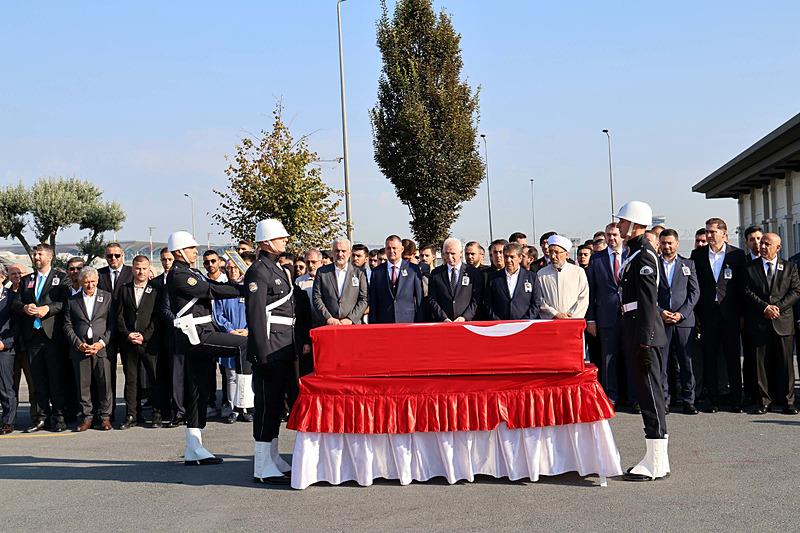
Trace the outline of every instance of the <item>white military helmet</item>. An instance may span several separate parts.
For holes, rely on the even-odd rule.
[[[256,230],[255,241],[258,242],[270,241],[274,239],[285,237],[289,237],[289,233],[288,233],[280,220],[274,219],[265,219],[257,223]]]
[[[170,252],[181,250],[186,248],[197,247],[198,245],[191,233],[184,231],[176,231],[171,234],[168,239],[168,248]]]
[[[633,223],[644,226],[648,226],[652,224],[652,208],[647,203],[639,201],[630,201],[622,206],[617,213],[617,218],[627,220]]]

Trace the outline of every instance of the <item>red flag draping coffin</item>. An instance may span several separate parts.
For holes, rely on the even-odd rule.
[[[533,321],[517,321],[421,324],[386,324],[347,326],[328,326],[312,330],[315,374],[320,377],[407,376],[581,372],[584,368],[584,320],[537,320]]]

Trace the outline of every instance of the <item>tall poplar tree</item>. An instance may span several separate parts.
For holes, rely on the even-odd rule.
[[[391,20],[384,0],[382,0],[383,15],[378,23],[377,42],[383,58],[383,69],[379,80],[378,103],[370,112],[373,129],[375,160],[381,170],[394,186],[400,200],[408,207],[411,217],[410,227],[417,241],[441,243],[447,236],[464,202],[473,198],[484,175],[477,139],[477,124],[479,116],[478,96],[460,76],[462,67],[460,35],[455,32],[450,17],[443,11],[436,15],[430,0],[398,0]]]

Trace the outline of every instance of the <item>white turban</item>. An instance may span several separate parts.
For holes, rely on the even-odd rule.
[[[554,235],[549,237],[547,241],[549,247],[554,245],[563,248],[567,252],[571,251],[572,243],[568,238],[558,235]]]

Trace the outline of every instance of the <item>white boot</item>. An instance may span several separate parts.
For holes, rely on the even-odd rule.
[[[186,446],[184,454],[185,464],[189,465],[212,464],[218,464],[222,462],[222,458],[216,458],[213,454],[203,447],[201,430],[198,428],[192,428],[186,427]]]
[[[281,472],[286,473],[291,472],[291,467],[286,461],[281,458],[279,451],[279,441],[278,436],[270,442],[270,454],[274,463]]]
[[[669,474],[669,467],[667,450],[668,442],[667,438],[662,439],[645,439],[646,443],[646,453],[644,458],[624,475],[624,479],[630,481],[650,481],[668,476]]]
[[[288,484],[289,481],[279,469],[272,458],[270,448],[271,442],[255,442],[254,465],[254,479],[256,482],[273,484]]]

